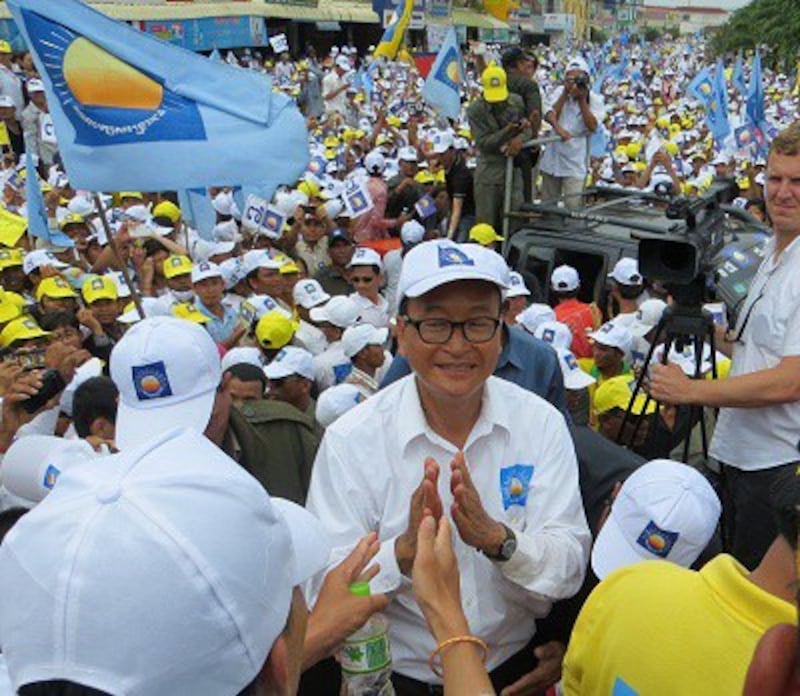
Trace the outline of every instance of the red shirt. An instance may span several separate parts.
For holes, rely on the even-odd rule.
[[[588,334],[598,328],[600,322],[597,309],[592,305],[581,302],[574,298],[563,301],[556,306],[554,310],[558,321],[567,325],[573,333],[572,351],[577,358],[592,358],[592,350]]]

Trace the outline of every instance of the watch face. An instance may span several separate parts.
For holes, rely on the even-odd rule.
[[[517,547],[517,541],[515,537],[511,536],[505,540],[501,546],[499,555],[500,559],[505,561],[510,559],[513,555]]]

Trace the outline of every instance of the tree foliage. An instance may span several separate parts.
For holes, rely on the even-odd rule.
[[[712,41],[712,49],[717,54],[732,53],[741,50],[754,49],[758,46],[767,45],[770,54],[764,57],[778,67],[787,70],[794,66],[800,50],[800,0],[753,0],[751,3],[737,10],[715,36]]]

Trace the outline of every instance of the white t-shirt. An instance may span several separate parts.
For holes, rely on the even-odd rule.
[[[585,125],[578,101],[570,97],[564,104],[558,120],[559,125],[573,135],[569,141],[561,141],[549,144],[545,147],[542,155],[540,168],[543,173],[559,177],[585,177],[587,173],[587,142],[591,134]],[[590,96],[589,107],[591,112],[597,120],[599,128],[605,116],[605,105],[602,97],[592,92]],[[545,107],[545,114],[551,110],[563,92],[563,87],[559,87],[552,95]]]
[[[749,316],[740,342],[734,343],[730,378],[774,367],[785,357],[800,356],[800,254],[800,237],[791,243],[776,260],[774,256],[774,239],[765,247],[765,258],[751,283],[747,298],[740,312],[734,335],[738,335],[745,318]],[[710,450],[711,456],[724,463],[746,471],[761,470],[800,460],[800,402],[757,408],[724,408],[720,410]]]
[[[326,95],[336,91],[341,87],[349,83],[348,81],[339,76],[334,69],[325,75],[322,82],[322,92],[326,113],[338,112],[340,114],[345,115],[347,110],[347,99],[346,90],[341,91],[338,95],[329,100],[324,98]]]
[[[391,315],[391,311],[388,302],[382,295],[378,294],[378,303],[374,304],[368,299],[355,292],[348,296],[358,305],[360,312],[360,319],[361,323],[367,323],[379,328],[384,328],[389,326],[389,322]]]

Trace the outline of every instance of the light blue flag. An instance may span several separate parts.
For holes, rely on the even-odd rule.
[[[434,63],[426,80],[421,92],[423,99],[440,114],[451,119],[458,119],[461,104],[460,95],[460,88],[464,74],[455,27],[450,26]]]
[[[731,129],[728,112],[728,101],[723,62],[719,59],[715,68],[714,85],[711,99],[707,107],[707,121],[709,129],[715,140],[719,147],[727,136],[731,134]]]
[[[602,123],[597,128],[590,139],[590,155],[597,158],[604,157],[609,151],[610,140],[608,132]]]
[[[96,191],[140,190],[145,191],[177,190],[197,187],[253,184],[268,192],[281,183],[293,183],[306,167],[308,158],[307,135],[304,119],[291,98],[273,92],[270,80],[255,72],[237,69],[157,39],[111,19],[76,0],[9,0],[7,4],[25,39],[44,82],[59,146],[70,181],[75,187]]]
[[[748,91],[744,76],[743,60],[741,52],[739,53],[734,68],[732,76],[732,84],[743,97],[747,96]]]
[[[29,149],[26,153],[26,200],[28,223],[28,232],[33,236],[43,240],[54,246],[72,248],[75,244],[67,235],[60,231],[50,230],[46,209],[37,174],[30,151]]]
[[[216,221],[216,215],[206,188],[199,189],[182,189],[178,191],[178,201],[182,217],[190,226],[197,230],[201,238],[209,240],[213,238],[212,231]]]
[[[764,92],[761,65],[760,53],[756,51],[753,63],[746,103],[746,108],[747,122],[753,126],[762,128],[765,120]]]
[[[688,87],[688,91],[690,95],[700,102],[707,108],[712,97],[714,86],[713,80],[710,69],[706,66],[700,71],[690,83]]]

